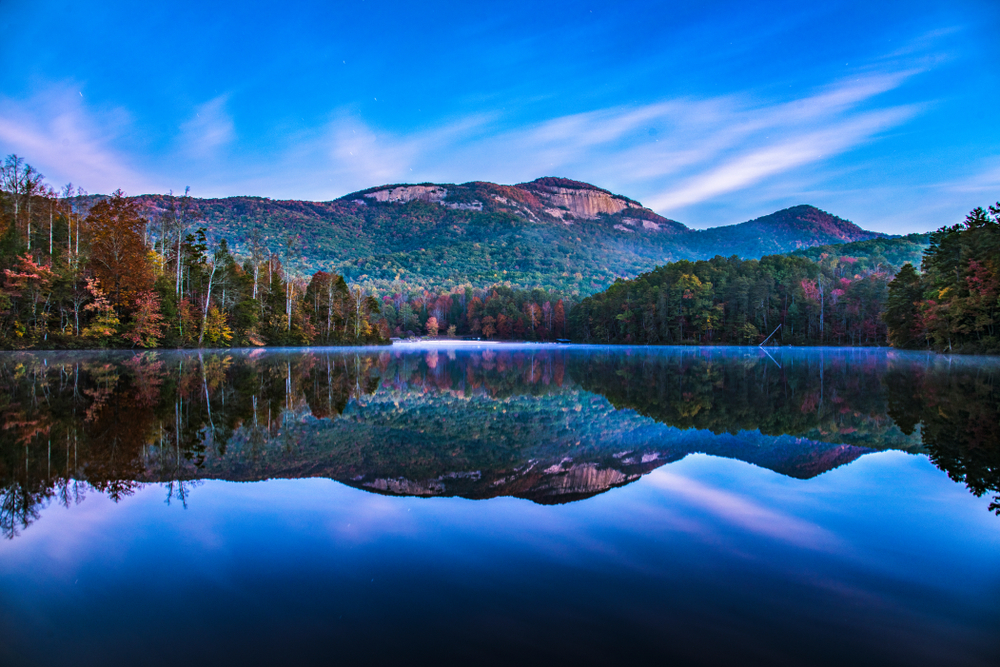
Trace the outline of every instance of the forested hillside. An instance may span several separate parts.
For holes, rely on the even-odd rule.
[[[882,317],[888,295],[888,283],[901,267],[896,263],[910,258],[921,246],[919,234],[910,237],[853,243],[785,255],[770,255],[757,260],[718,256],[710,260],[671,262],[635,279],[615,282],[608,290],[583,300],[569,314],[569,332],[575,340],[611,343],[668,344],[722,343],[729,344],[759,344],[774,332],[773,342],[787,344],[880,345],[887,344],[887,329]]]
[[[864,230],[852,223],[808,205],[798,205],[744,223],[701,230],[689,230],[681,240],[686,251],[684,259],[707,259],[716,255],[729,256],[734,255],[744,258],[757,258],[769,254],[786,253],[817,246],[879,239],[885,235]]]
[[[923,254],[930,244],[931,233],[922,233],[889,239],[883,238],[840,244],[820,245],[795,251],[791,254],[808,258],[818,262],[824,254],[828,256],[851,256],[858,262],[858,268],[882,269],[894,274],[907,263],[919,266],[922,260]]]
[[[175,225],[180,220],[189,228],[204,227],[210,241],[228,240],[233,248],[244,254],[276,253],[291,269],[307,275],[319,270],[342,274],[346,280],[382,290],[450,290],[457,287],[483,288],[502,281],[515,288],[557,290],[564,294],[585,296],[602,290],[618,278],[630,278],[669,261],[735,255],[750,258],[824,244],[874,239],[881,236],[810,206],[798,206],[739,225],[697,231],[659,215],[632,200],[585,183],[550,177],[514,186],[477,182],[463,184],[386,185],[325,202],[280,201],[251,197],[212,199],[151,195],[135,197],[151,224],[151,234],[161,236],[159,225]]]

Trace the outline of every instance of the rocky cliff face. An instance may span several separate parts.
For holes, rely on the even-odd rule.
[[[402,185],[378,190],[367,193],[363,196],[381,202],[387,202],[404,203],[416,200],[431,202],[440,202],[447,196],[448,190],[442,186],[432,185]]]
[[[568,215],[577,218],[596,220],[601,214],[613,215],[630,208],[643,209],[641,205],[624,197],[615,195],[608,191],[587,184],[560,178],[549,177],[515,186],[535,194],[545,205],[545,212],[555,217],[562,219]]]
[[[444,185],[432,184],[384,186],[348,195],[343,200],[358,202],[374,201],[380,203],[403,204],[415,201],[434,203],[450,209],[476,211],[490,210],[510,212],[533,222],[559,221],[571,226],[575,220],[594,220],[605,219],[609,228],[630,233],[637,231],[649,233],[687,231],[684,225],[661,216],[628,198],[583,182],[554,177],[543,177],[530,182],[507,186],[483,182]]]

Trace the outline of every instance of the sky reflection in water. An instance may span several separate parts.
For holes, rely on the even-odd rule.
[[[200,426],[186,450],[200,452],[203,482],[192,465],[165,469],[152,445],[133,451],[122,436],[116,470],[92,443],[93,463],[76,471],[138,471],[142,483],[116,501],[91,489],[80,504],[40,503],[37,518],[0,545],[0,661],[4,664],[95,664],[124,659],[154,665],[183,661],[198,664],[322,658],[324,662],[418,660],[425,656],[481,662],[537,660],[588,663],[641,659],[698,664],[991,664],[999,657],[1000,519],[987,510],[991,493],[978,498],[919,453],[934,423],[904,434],[884,413],[921,414],[917,399],[891,409],[894,372],[910,373],[909,388],[934,382],[936,407],[964,386],[960,403],[974,405],[991,364],[975,366],[972,385],[933,374],[937,358],[826,354],[822,404],[840,406],[818,421],[802,418],[825,412],[812,394],[816,351],[786,353],[777,381],[744,351],[697,353],[554,352],[548,384],[531,381],[530,355],[498,374],[461,352],[428,365],[425,353],[390,357],[369,367],[379,387],[352,392],[339,417],[317,418],[301,411],[257,451],[257,467],[251,469],[236,426],[219,454],[227,410],[240,410],[210,387],[215,439]],[[492,406],[518,413],[524,436],[501,424],[515,442],[485,445],[485,410]],[[164,379],[156,414],[173,420],[181,395],[196,423],[199,381],[175,390]],[[6,483],[34,487],[8,431],[3,437]],[[415,491],[480,498],[379,495],[366,482],[404,477]],[[448,461],[483,464],[476,451],[493,448],[495,464],[476,479],[448,477]],[[669,403],[670,391],[649,392],[658,382],[677,383],[686,404],[702,401],[697,415]],[[713,434],[705,415],[725,408],[738,435]],[[186,503],[166,502],[168,472],[186,480]],[[375,433],[398,448],[412,432],[413,448],[394,458],[379,448]],[[268,352],[254,382],[291,361]],[[299,369],[274,387],[310,393]],[[442,432],[433,428],[438,403],[454,413]],[[624,439],[647,458],[656,452],[673,463],[618,453]],[[841,396],[858,378],[875,396]],[[291,479],[232,483],[271,470]],[[530,498],[490,497],[481,482]],[[787,388],[787,399],[770,404],[757,393]],[[946,462],[963,440],[935,444]],[[530,460],[553,472],[514,474]],[[133,387],[123,372],[115,389],[126,398]],[[644,389],[628,408],[621,397],[627,388]],[[758,408],[751,413],[735,410],[741,395]],[[469,419],[455,412],[460,389]],[[854,410],[882,403],[882,415]],[[580,454],[557,467],[567,448]],[[617,465],[621,477],[595,475]],[[130,450],[142,466],[121,463]],[[268,449],[293,443],[299,453]],[[185,357],[197,381],[202,369]],[[23,400],[24,384],[9,393]]]

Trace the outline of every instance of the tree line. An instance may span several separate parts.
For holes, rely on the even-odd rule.
[[[239,253],[207,231],[188,192],[158,198],[151,208],[119,191],[110,196],[92,196],[70,184],[57,191],[22,157],[10,154],[0,169],[0,348],[170,347],[371,344],[397,337],[450,335],[495,340],[551,340],[571,338],[579,342],[651,344],[757,344],[768,340],[783,344],[875,345],[976,352],[1000,351],[998,325],[1000,285],[1000,204],[971,212],[964,222],[932,233],[920,272],[909,262],[899,269],[898,260],[912,257],[923,238],[884,239],[748,260],[733,257],[669,263],[631,280],[623,280],[575,305],[555,290],[517,289],[506,283],[478,289],[467,283],[444,290],[416,289],[399,281],[367,289],[333,272],[318,271],[307,277],[292,270],[303,250],[299,237],[265,238],[254,226],[236,243]]]
[[[432,336],[441,334],[495,340],[549,341],[566,337],[566,302],[557,292],[541,289],[519,290],[503,283],[484,289],[476,289],[468,285],[437,293],[429,290],[408,294],[402,290],[393,290],[384,296],[381,309],[384,320],[395,336],[408,337],[426,333]]]
[[[583,342],[641,344],[758,344],[768,340],[783,344],[881,345],[887,342],[887,330],[882,315],[893,268],[869,257],[823,252],[816,261],[796,255],[769,255],[758,260],[716,256],[710,260],[672,262],[630,280],[618,280],[605,291],[580,301],[569,313],[568,326],[572,339]]]
[[[930,245],[924,253],[920,272],[911,264],[905,264],[890,285],[885,317],[892,345],[903,348],[929,348],[939,351],[981,353],[1000,353],[1000,201],[986,209],[979,207],[970,212],[962,223],[944,227],[931,234]]]
[[[378,318],[379,301],[359,287],[349,287],[341,276],[319,272],[309,281],[285,269],[297,243],[295,238],[287,238],[281,251],[268,250],[258,237],[250,238],[248,254],[235,257],[225,239],[212,243],[190,214],[190,195],[169,199],[169,205],[151,218],[119,190],[109,197],[93,197],[69,184],[58,193],[44,182],[44,177],[21,157],[10,154],[0,169],[0,345],[9,348],[50,347],[221,347],[264,344],[289,345],[379,343],[388,335]],[[324,292],[322,313],[316,306],[320,290]]]
[[[346,282],[344,276],[320,270],[307,277],[293,270],[303,249],[298,237],[289,235],[279,241],[263,237],[259,228],[252,228],[235,244],[241,251],[235,252],[225,239],[213,239],[189,194],[155,198],[156,206],[145,206],[119,190],[110,196],[92,196],[68,183],[59,193],[45,183],[43,175],[17,155],[9,155],[0,168],[0,348],[173,347],[222,347],[256,345],[322,345],[382,343],[393,337],[452,335],[502,340],[552,340],[566,335],[566,306],[557,292],[515,289],[505,283],[478,290],[467,284],[444,291],[418,290],[398,282],[381,291]]]
[[[568,315],[569,336],[583,342],[650,344],[758,344],[764,341],[798,345],[890,345],[900,348],[991,354],[1000,353],[1000,206],[999,202],[986,208],[976,207],[962,223],[943,227],[930,234],[814,248],[785,255],[774,255],[755,260],[718,256],[710,260],[673,262],[631,280],[617,280],[608,290],[581,301]]]

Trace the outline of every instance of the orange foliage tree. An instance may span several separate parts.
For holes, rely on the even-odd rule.
[[[112,304],[119,307],[130,305],[139,294],[151,290],[153,282],[153,276],[144,239],[146,220],[142,218],[136,201],[127,199],[119,189],[108,199],[101,201],[91,209],[87,222],[91,235],[90,263],[93,271],[106,291]]]
[[[160,298],[155,292],[142,292],[135,301],[136,311],[132,324],[123,336],[127,340],[134,346],[138,345],[142,347],[156,347],[163,334],[166,324],[160,310]]]

